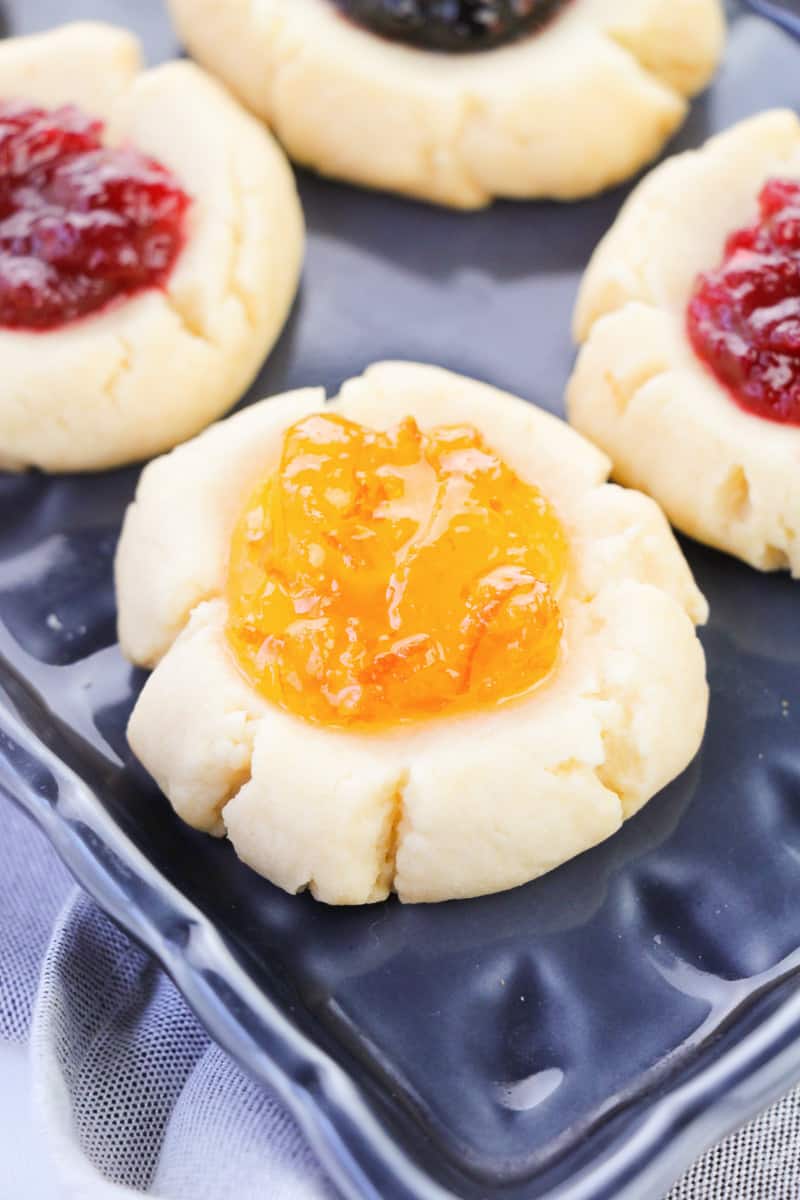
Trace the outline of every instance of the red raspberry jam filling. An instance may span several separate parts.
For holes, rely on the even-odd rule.
[[[184,242],[183,223],[190,199],[165,167],[130,147],[110,148],[102,144],[103,123],[70,106],[49,111],[14,101],[0,103],[0,325],[17,329],[50,330],[100,309],[112,300],[165,284]]]
[[[785,424],[800,425],[800,182],[772,178],[760,191],[758,221],[728,236],[721,267],[698,277],[688,310],[688,332],[694,350],[742,408],[761,417]]]

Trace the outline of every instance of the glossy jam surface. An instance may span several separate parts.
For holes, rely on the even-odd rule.
[[[353,21],[384,37],[433,50],[451,52],[467,52],[488,49],[504,44],[536,31],[565,6],[568,0],[333,0],[337,7]]]
[[[318,723],[383,725],[451,710],[496,704],[530,690],[551,671],[558,655],[562,626],[556,595],[567,566],[568,547],[560,522],[543,494],[517,476],[470,426],[438,427],[424,434],[410,417],[387,432],[377,432],[331,413],[303,418],[286,432],[279,469],[249,497],[232,538],[227,588],[229,641],[244,672],[262,694],[286,709]]]
[[[759,194],[759,217],[752,225],[732,233],[727,240],[721,267],[699,277],[689,305],[687,319],[690,340],[696,352],[741,407],[761,417],[787,424],[800,425],[800,182],[772,178]]]
[[[0,102],[0,326],[46,331],[93,312],[116,298],[164,284],[184,242],[183,225],[189,198],[166,168],[131,147],[107,148],[102,143],[103,124],[73,107],[46,110],[15,102]]]

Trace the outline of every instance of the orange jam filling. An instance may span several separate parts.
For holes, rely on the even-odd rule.
[[[262,694],[285,709],[317,723],[382,725],[444,712],[497,704],[528,691],[549,674],[557,656],[563,627],[556,595],[567,568],[567,544],[561,524],[542,492],[519,477],[470,425],[439,427],[423,434],[412,417],[381,433],[329,412],[304,418],[286,431],[279,468],[251,494],[233,533],[227,582],[228,638],[241,668]]]

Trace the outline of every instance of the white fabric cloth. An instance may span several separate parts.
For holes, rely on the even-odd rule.
[[[113,1200],[146,1196],[167,1200],[334,1200],[334,1194],[294,1122],[272,1095],[246,1077],[201,1029],[168,978],[151,958],[127,939],[74,885],[43,837],[20,811],[0,796],[0,814],[6,834],[0,842],[0,1039],[30,1040],[38,1116],[68,1194],[78,1200]],[[796,1200],[800,1194],[800,1088],[704,1156],[671,1191],[668,1200]]]

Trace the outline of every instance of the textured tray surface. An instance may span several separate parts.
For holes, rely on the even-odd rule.
[[[83,883],[166,963],[217,1039],[283,1092],[305,1123],[343,1188],[388,1199],[436,1194],[435,1183],[465,1197],[607,1196],[667,1183],[700,1145],[800,1073],[800,1053],[789,1044],[800,1026],[800,997],[795,995],[800,897],[800,592],[784,577],[762,577],[708,550],[686,547],[714,615],[705,637],[713,693],[711,723],[703,752],[689,771],[611,841],[536,883],[508,894],[466,903],[416,908],[391,903],[361,911],[333,910],[279,892],[237,863],[229,847],[185,829],[129,758],[123,728],[142,677],[125,666],[115,645],[111,566],[121,515],[134,490],[136,470],[89,478],[0,477],[0,678],[9,702],[0,701],[0,783],[41,821]],[[304,286],[288,329],[250,398],[312,382],[334,388],[374,358],[401,357],[432,361],[490,380],[557,411],[571,360],[569,316],[581,268],[624,197],[621,191],[580,206],[504,205],[465,217],[304,177],[300,183],[311,235]],[[681,145],[696,145],[711,131],[762,107],[800,102],[800,47],[762,19],[736,15],[725,69],[680,136]],[[20,0],[6,7],[12,31],[35,29],[75,15],[125,20],[144,34],[152,59],[168,55],[174,43],[158,2]]]

